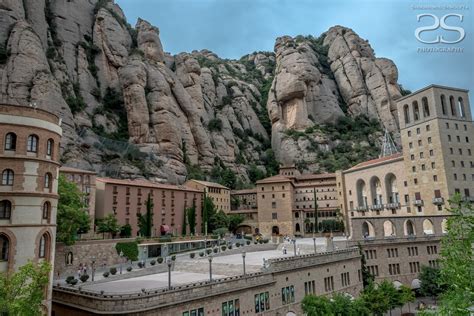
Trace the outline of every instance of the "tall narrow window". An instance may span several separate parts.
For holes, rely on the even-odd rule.
[[[5,169],[2,174],[2,185],[6,185],[11,186],[13,185],[14,177],[14,172],[10,169]]]
[[[465,116],[465,110],[463,102],[463,100],[460,96],[458,99],[458,109],[461,117],[464,118]]]
[[[450,103],[451,115],[456,116],[455,101],[453,96],[450,96],[450,100],[449,98]]]
[[[405,123],[407,124],[410,123],[410,117],[409,108],[408,104],[405,104],[403,108],[404,112]]]
[[[45,174],[44,183],[44,188],[50,189],[52,185],[52,177],[51,173],[47,173]]]
[[[430,116],[430,112],[429,108],[428,99],[425,97],[422,98],[423,115],[424,117],[428,117]]]
[[[52,156],[53,154],[54,140],[50,139],[48,139],[47,144],[47,148],[46,155],[48,156]]]
[[[30,152],[37,153],[38,149],[38,136],[34,135],[29,135],[27,141],[27,152]]]
[[[7,236],[3,235],[0,234],[0,261],[8,261],[9,253],[9,240]]]
[[[415,121],[419,120],[420,117],[419,106],[417,101],[414,101],[412,104],[413,108],[413,112],[414,120]]]
[[[5,137],[5,144],[4,149],[7,150],[16,150],[16,138],[17,140],[16,134],[12,133],[7,133]]]
[[[3,200],[1,201],[0,202],[0,219],[10,219],[11,215],[11,211],[12,207],[11,202],[7,200]]]
[[[46,233],[41,236],[39,244],[39,248],[38,257],[41,258],[46,258],[46,257],[48,246],[49,239]]]
[[[46,202],[43,204],[43,208],[42,217],[44,219],[48,219],[50,218],[50,214],[51,206],[50,202]]]
[[[444,95],[441,95],[441,100],[442,114],[445,115],[447,114],[446,107],[446,99]]]

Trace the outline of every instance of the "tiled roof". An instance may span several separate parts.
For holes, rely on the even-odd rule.
[[[270,177],[260,180],[257,181],[257,184],[265,183],[282,182],[291,182],[291,181],[288,177],[281,175],[276,175],[271,177]]]
[[[60,172],[71,173],[76,173],[93,174],[97,174],[96,172],[92,171],[75,168],[63,166],[61,167],[60,168]]]
[[[402,157],[402,153],[399,153],[389,156],[382,157],[375,159],[362,162],[354,166],[347,170],[349,170],[357,169],[371,165],[377,164],[383,162],[395,159]]]
[[[251,189],[234,190],[231,191],[231,194],[255,194],[257,192],[255,187]]]
[[[102,178],[95,179],[99,182],[110,184],[124,185],[133,186],[145,187],[163,189],[177,190],[197,192],[202,193],[202,191],[187,186],[181,185],[164,184],[152,182],[147,180],[139,179],[132,180],[124,179]]]
[[[198,183],[207,187],[215,187],[229,190],[229,188],[217,183],[207,181],[191,179],[187,181],[192,181]]]
[[[304,174],[296,177],[297,182],[298,181],[303,180],[322,179],[327,179],[334,178],[336,177],[335,173],[323,173],[321,174]]]

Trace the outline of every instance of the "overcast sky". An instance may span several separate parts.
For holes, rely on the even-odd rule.
[[[474,94],[474,27],[472,10],[474,2],[467,0],[458,1],[454,0],[436,1],[430,0],[333,0],[115,0],[123,9],[130,24],[134,25],[139,16],[160,28],[160,36],[165,50],[173,54],[203,49],[209,49],[223,58],[235,59],[255,51],[272,51],[276,37],[284,35],[295,36],[299,34],[318,36],[333,25],[341,25],[352,28],[361,38],[368,39],[377,56],[393,59],[399,70],[399,81],[404,87],[413,91],[433,83],[468,89]],[[463,22],[456,16],[447,17],[445,21],[448,26],[461,27],[465,33],[465,39],[455,44],[426,44],[419,42],[415,36],[415,31],[418,27],[429,26],[435,23],[433,18],[426,16],[417,21],[417,15],[427,13],[434,14],[440,19],[447,14],[459,14],[463,16]],[[421,33],[420,38],[425,41],[433,41],[439,35],[446,41],[457,41],[460,37],[460,32],[439,29]],[[419,48],[428,49],[435,47],[456,48],[462,52],[418,52]],[[471,108],[474,108],[473,96],[471,95]]]

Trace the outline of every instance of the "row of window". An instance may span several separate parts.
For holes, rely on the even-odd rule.
[[[419,106],[418,101],[413,101],[411,112],[408,103],[403,106],[404,119],[406,124],[407,124],[413,121],[417,121],[421,119],[420,110]],[[453,96],[450,96],[449,99],[450,111],[450,115],[455,117],[459,115],[461,118],[465,118],[466,116],[464,104],[462,97],[457,98],[457,106]],[[430,108],[427,97],[422,97],[421,104],[424,118],[430,117]],[[448,115],[446,100],[445,96],[441,94],[441,106],[443,115]]]
[[[0,202],[0,220],[10,219],[12,214],[12,203],[8,200],[3,200],[1,201]],[[51,217],[51,202],[47,201],[43,203],[42,208],[42,219],[49,220]]]
[[[9,186],[13,186],[14,182],[14,171],[10,169],[6,169],[2,171],[2,185]],[[48,173],[45,174],[43,184],[45,189],[51,189],[52,187],[52,183],[53,177],[52,179],[52,174],[48,172]]]
[[[4,149],[8,151],[16,151],[17,145],[17,135],[12,132],[6,134],[5,139],[4,145]],[[36,153],[38,152],[39,136],[32,134],[27,137],[26,148],[27,152]],[[51,157],[53,155],[54,145],[54,139],[48,139],[46,143],[46,155]]]
[[[38,258],[47,258],[49,255],[50,244],[51,242],[49,235],[45,232],[41,237],[39,241],[38,253],[37,254]],[[11,246],[10,240],[7,235],[3,234],[0,234],[0,261],[9,261],[10,248]]]

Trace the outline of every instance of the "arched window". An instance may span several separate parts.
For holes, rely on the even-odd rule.
[[[389,203],[398,203],[400,202],[399,198],[399,194],[398,190],[396,176],[392,173],[390,173],[386,175],[385,180],[386,193],[387,197]]]
[[[2,185],[14,186],[13,185],[14,177],[14,173],[13,170],[9,169],[5,169],[2,174]]]
[[[420,117],[420,115],[419,106],[417,101],[412,102],[413,110],[414,121],[418,121]]]
[[[454,97],[452,96],[450,96],[449,101],[450,101],[450,105],[451,113],[453,116],[456,116],[456,112],[455,105]]]
[[[426,97],[423,97],[422,99],[423,115],[425,117],[429,117],[430,115],[430,113],[428,101]]]
[[[0,234],[0,261],[8,261],[9,253],[9,241],[8,237],[2,234]]]
[[[374,177],[371,178],[370,183],[371,195],[373,203],[373,205],[381,205],[383,204],[382,191],[382,187],[379,178],[374,176]]]
[[[405,121],[406,124],[410,123],[410,117],[409,108],[408,104],[405,104],[403,108]]]
[[[53,155],[54,141],[53,139],[48,139],[47,143],[47,147],[46,154],[47,156],[51,156]]]
[[[360,178],[357,182],[356,186],[357,192],[358,206],[361,207],[367,207],[368,205],[367,197],[366,186],[365,182],[361,179]]]
[[[446,218],[442,220],[441,225],[441,229],[443,234],[447,233],[447,220]]]
[[[364,238],[373,237],[375,236],[375,234],[373,226],[370,222],[366,221],[365,221],[362,226],[362,233]]]
[[[38,152],[38,136],[34,135],[29,135],[27,141],[27,152],[31,152],[36,153]]]
[[[425,235],[430,235],[434,234],[434,229],[432,221],[428,219],[425,219],[423,222],[423,231]]]
[[[52,186],[52,177],[51,173],[47,173],[45,174],[44,183],[44,188],[50,189]]]
[[[405,235],[409,236],[413,236],[416,235],[415,229],[412,221],[411,220],[407,220],[406,222],[405,220]]]
[[[4,149],[7,150],[16,150],[16,142],[17,138],[15,133],[7,133],[5,137],[5,142]]]
[[[12,205],[10,201],[6,200],[2,200],[1,202],[0,200],[0,219],[10,219],[11,215]]]
[[[50,217],[51,206],[50,201],[49,203],[48,201],[43,204],[42,217],[44,219],[49,219]]]
[[[460,96],[458,99],[458,109],[461,117],[464,118],[465,116],[465,110],[463,102],[463,100]]]
[[[384,235],[385,237],[396,236],[396,230],[394,225],[392,221],[388,220],[386,221],[385,221],[383,225],[384,229]]]
[[[444,95],[441,95],[441,100],[442,114],[445,115],[447,114],[446,107],[446,100]]]
[[[46,233],[42,235],[39,242],[39,248],[38,257],[41,258],[46,258],[47,251],[48,247],[49,239],[47,234]]]

